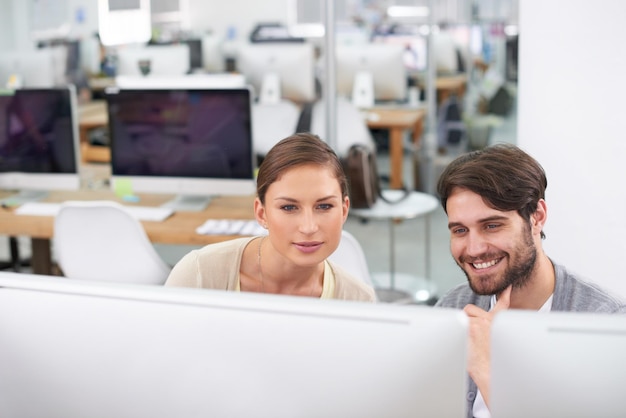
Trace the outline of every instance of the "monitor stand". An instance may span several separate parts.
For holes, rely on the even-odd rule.
[[[203,211],[207,207],[211,200],[213,196],[205,195],[177,195],[175,198],[161,205],[163,207],[171,208],[175,211]]]
[[[375,102],[374,83],[373,77],[371,73],[364,71],[359,71],[355,76],[353,81],[352,102],[356,107],[361,109],[366,108],[372,108]]]
[[[31,202],[41,200],[48,196],[48,191],[40,190],[22,190],[16,194],[12,195],[0,200],[0,204],[4,206],[18,206],[28,202]]]

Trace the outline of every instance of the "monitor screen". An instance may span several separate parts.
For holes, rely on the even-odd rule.
[[[491,332],[492,344],[491,412],[494,417],[537,417],[541,416],[559,418],[582,417],[623,417],[626,410],[626,398],[623,393],[626,373],[626,316],[617,314],[566,312],[541,313],[529,311],[506,311],[498,314],[495,318]]]
[[[249,88],[211,89],[114,89],[106,90],[105,97],[107,101],[113,187],[121,180],[130,181],[134,192],[144,192],[202,196],[221,195],[246,195],[255,192],[251,123],[251,101]]]
[[[467,317],[460,311],[418,306],[405,306],[203,289],[174,288],[54,278],[4,272],[0,278],[0,411],[13,418],[32,417],[82,417],[101,418],[136,416],[156,418],[187,417],[360,417],[463,417],[465,409]]]
[[[33,190],[79,189],[79,167],[78,142],[75,89],[71,86],[59,88],[4,90],[0,91],[0,189]]]
[[[338,45],[336,49],[336,77],[338,94],[348,98],[352,95],[356,77],[360,74],[368,74],[373,81],[375,101],[406,101],[408,78],[405,66],[405,50],[404,45],[371,43],[372,44],[346,45]]]
[[[316,100],[314,65],[314,49],[312,44],[304,43],[277,43],[249,44],[239,49],[237,56],[237,68],[260,95],[263,101],[265,96],[274,96],[271,80],[275,80],[280,88],[280,98],[291,100],[297,102],[308,102]]]

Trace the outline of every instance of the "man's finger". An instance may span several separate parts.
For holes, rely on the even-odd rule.
[[[494,312],[508,309],[510,305],[510,299],[512,287],[510,284],[505,290],[498,295],[496,303],[493,310],[492,311]]]

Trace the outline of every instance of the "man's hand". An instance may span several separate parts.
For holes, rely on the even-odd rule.
[[[489,408],[490,384],[490,332],[492,320],[498,312],[509,308],[510,303],[511,285],[498,296],[497,301],[493,309],[488,312],[472,304],[467,305],[463,310],[469,318],[469,339],[468,362],[468,371],[481,393],[486,404]]]

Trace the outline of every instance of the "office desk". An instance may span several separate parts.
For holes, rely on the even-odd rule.
[[[108,118],[106,106],[106,102],[101,100],[93,101],[80,105],[78,111],[79,123],[80,153],[82,162],[101,162],[108,163],[111,159],[110,148],[106,146],[94,146],[89,143],[89,131],[96,128],[100,128],[106,126],[108,122]]]
[[[254,219],[253,204],[254,196],[231,196],[215,197],[205,210],[197,212],[176,212],[163,222],[141,221],[150,240],[154,243],[198,245],[199,246],[231,239],[238,236],[226,235],[199,235],[194,230],[208,219]],[[12,236],[30,236],[32,243],[32,260],[33,273],[40,274],[52,274],[51,243],[53,232],[54,217],[48,216],[36,216],[16,215],[13,208],[1,208],[0,213],[0,233]],[[62,202],[68,200],[113,200],[128,205],[132,205],[121,200],[111,191],[98,191],[83,190],[79,191],[65,191],[51,192],[47,198],[42,201],[51,202]],[[173,196],[169,195],[154,195],[140,194],[141,200],[137,205],[146,206],[157,206],[170,200]],[[13,193],[0,190],[0,198],[7,197]]]
[[[436,78],[437,101],[439,105],[452,95],[456,95],[459,100],[461,100],[465,93],[467,81],[467,76],[463,73],[458,75],[444,76],[440,76]]]
[[[467,85],[467,74],[452,74],[450,75],[438,75],[435,80],[435,84],[437,103],[438,106],[445,100],[453,94],[462,99],[466,91]],[[427,78],[425,74],[421,73],[415,73],[410,76],[419,87],[421,90],[426,91],[428,87],[427,84]]]
[[[374,107],[365,111],[366,122],[369,128],[374,129],[387,129],[389,133],[390,173],[390,188],[395,189],[403,188],[403,157],[404,153],[403,134],[405,130],[410,130],[412,134],[413,145],[418,146],[423,132],[423,125],[426,112],[425,108],[393,107],[386,108],[382,107],[378,108]]]

